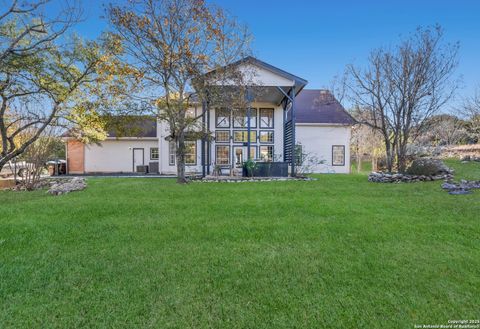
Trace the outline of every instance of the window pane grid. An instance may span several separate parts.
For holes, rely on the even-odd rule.
[[[273,161],[273,150],[274,150],[273,146],[260,146],[260,159],[263,161]]]
[[[174,166],[175,165],[176,157],[176,148],[175,143],[174,141],[170,141],[169,144],[169,164],[170,166]]]
[[[196,142],[194,141],[185,141],[185,164],[188,165],[196,165]]]
[[[240,143],[244,143],[248,142],[248,131],[234,131],[234,142]],[[257,133],[254,129],[253,131],[250,131],[250,142],[252,143],[256,143],[257,139]]]
[[[274,143],[274,132],[272,131],[260,131],[260,136],[259,134],[260,142],[261,143]]]
[[[229,164],[230,152],[230,146],[226,146],[222,145],[220,146],[216,146],[216,163],[220,165],[227,165]]]
[[[343,145],[333,145],[332,148],[332,166],[344,166],[345,164],[345,146]]]
[[[159,158],[159,153],[158,148],[150,148],[150,159],[153,160],[158,160]]]
[[[233,127],[236,128],[247,128],[248,126],[248,114],[246,110],[237,110],[234,112],[233,121]],[[253,109],[250,109],[250,127],[252,128],[256,128],[257,126],[256,121],[257,123],[256,117],[257,119],[257,111],[255,108],[251,108]]]
[[[216,127],[219,128],[229,128],[230,126],[230,113],[228,109],[217,109],[216,112]]]
[[[260,128],[274,128],[274,109],[267,109],[263,108],[265,109],[260,109]]]
[[[224,143],[228,143],[230,140],[230,131],[216,131],[215,134],[215,141],[217,142]]]

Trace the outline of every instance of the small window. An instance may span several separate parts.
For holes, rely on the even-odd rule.
[[[185,164],[188,165],[193,166],[191,165],[196,165],[197,151],[197,145],[196,141],[185,141]]]
[[[273,146],[260,146],[260,159],[263,161],[273,161],[273,153],[274,149]]]
[[[156,148],[150,148],[150,160],[158,160],[159,158],[159,151],[158,147],[154,147]]]
[[[215,132],[215,141],[219,143],[228,143],[230,140],[230,131],[226,130],[219,130]]]
[[[345,146],[343,145],[333,145],[332,148],[332,166],[344,166],[345,164]]]
[[[260,143],[274,143],[274,132],[272,131],[260,131],[259,135],[260,141]]]
[[[248,126],[248,111],[246,110],[236,110],[234,111],[233,120],[233,127],[236,128],[247,128]],[[252,128],[256,128],[256,123],[257,111],[254,107],[249,110],[250,112],[250,127]]]
[[[234,131],[234,142],[239,143],[247,143],[248,141],[248,131],[244,130],[246,131]],[[250,142],[252,143],[256,143],[257,137],[257,132],[255,131],[250,131]]]
[[[267,109],[263,108],[265,109],[260,109],[260,128],[274,128],[274,109]]]
[[[229,164],[230,152],[230,146],[220,145],[222,146],[216,146],[216,164],[221,165],[227,165]]]
[[[176,146],[174,141],[170,141],[169,144],[169,164],[170,166],[174,166],[176,161]]]
[[[230,126],[230,111],[227,109],[216,109],[216,127],[219,128],[229,128]]]

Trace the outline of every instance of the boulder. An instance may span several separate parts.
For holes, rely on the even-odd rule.
[[[444,164],[441,160],[435,159],[417,159],[412,162],[411,166],[407,170],[407,174],[414,175],[418,175],[425,179],[425,176],[436,176],[440,175],[451,174],[452,170]]]
[[[65,180],[56,182],[51,185],[47,193],[54,195],[58,195],[65,194],[75,191],[79,191],[82,190],[86,188],[86,182],[84,178],[79,177],[75,177],[70,180]]]

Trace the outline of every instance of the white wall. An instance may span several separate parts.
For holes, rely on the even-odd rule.
[[[238,71],[242,73],[244,80],[249,82],[253,85],[260,86],[279,86],[283,87],[288,86],[293,86],[295,82],[269,70],[265,69],[254,64],[242,64],[238,67]],[[215,80],[211,81],[212,84],[217,85],[237,85],[237,81],[227,80],[222,80],[221,81]]]
[[[85,146],[85,172],[133,172],[133,148],[144,148],[144,164],[147,165],[151,162],[155,162],[157,160],[150,160],[150,148],[154,147],[158,147],[158,143],[156,139],[147,140],[145,139],[131,139],[127,140],[123,139],[104,140],[100,145],[90,144]]]
[[[313,172],[350,173],[350,147],[351,127],[327,125],[314,125],[296,124],[296,139],[297,143],[301,143],[303,148],[303,152],[317,157],[321,160],[325,160],[325,164],[318,165],[313,167]],[[332,145],[345,145],[345,166],[332,166]]]

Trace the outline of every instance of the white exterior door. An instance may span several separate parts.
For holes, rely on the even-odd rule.
[[[144,149],[142,148],[134,148],[133,151],[133,172],[136,172],[137,165],[138,166],[144,165]]]

